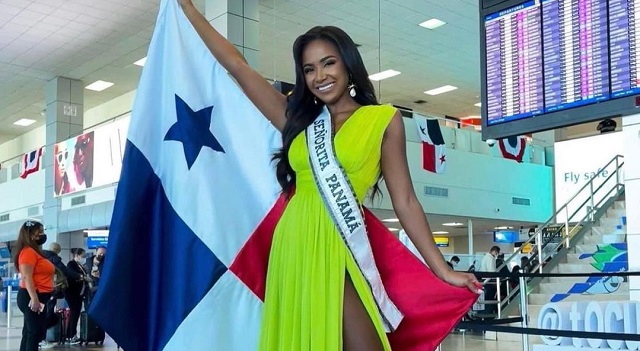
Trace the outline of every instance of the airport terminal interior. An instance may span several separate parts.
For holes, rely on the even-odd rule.
[[[640,335],[640,277],[626,274],[640,269],[640,203],[640,0],[193,0],[196,9],[243,54],[249,65],[284,95],[292,91],[297,77],[291,48],[297,37],[315,26],[335,26],[344,30],[356,44],[380,104],[392,105],[402,113],[410,176],[440,252],[452,269],[477,275],[485,291],[437,347],[440,351],[502,351],[639,350],[640,339],[583,334],[596,332]],[[143,260],[156,251],[155,242],[135,241],[133,233],[111,232],[117,224],[121,176],[133,170],[126,153],[147,137],[140,132],[143,107],[151,104],[143,79],[162,78],[158,64],[168,57],[151,50],[174,18],[187,22],[176,0],[0,0],[0,276],[2,283],[0,321],[0,351],[20,351],[24,319],[17,302],[23,276],[14,266],[19,230],[40,222],[48,240],[41,246],[66,266],[77,265],[83,274],[81,300],[52,299],[55,318],[40,341],[39,349],[120,349],[115,340],[137,337],[106,329],[94,340],[90,329],[104,329],[87,312],[94,296],[116,284],[98,284],[105,261],[116,259],[125,239]],[[408,252],[423,259],[396,214],[387,186],[381,182],[381,195],[363,202]],[[173,49],[197,79],[209,79],[210,69],[195,65],[200,58],[188,45],[201,39],[190,28],[174,35],[187,44]],[[245,351],[257,334],[253,325],[227,334],[246,343],[216,343],[215,335],[207,350]],[[156,350],[201,350],[196,346],[175,346],[189,339],[185,326],[172,325],[175,335],[154,343]],[[174,206],[206,206],[190,177],[180,184],[192,198]],[[239,251],[252,240],[228,244],[202,239],[212,251],[218,245]],[[70,307],[79,306],[76,326],[69,328]],[[162,252],[169,263],[182,254],[177,248]],[[231,271],[234,256],[216,256]],[[527,335],[529,327],[551,331],[548,335]],[[212,229],[233,232],[233,220]],[[199,171],[203,156],[199,156],[187,169]],[[186,218],[185,225],[201,225],[201,219]],[[561,329],[582,337],[552,334]],[[199,304],[191,315],[202,316]],[[524,328],[504,331],[495,326]],[[166,197],[178,196],[168,188]],[[167,170],[156,166],[159,175]]]

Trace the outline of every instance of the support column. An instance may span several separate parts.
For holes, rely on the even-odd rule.
[[[474,254],[474,250],[473,231],[473,221],[470,219],[469,218],[467,226],[468,230],[468,254],[471,256],[475,255]]]
[[[251,67],[258,70],[259,64],[259,5],[258,0],[205,0],[205,16],[210,23],[224,36],[237,47],[247,60]]]
[[[627,224],[627,236],[629,271],[640,271],[640,151],[640,114],[623,118],[624,155],[625,159],[624,171],[625,175],[625,201]],[[630,300],[640,301],[640,277],[629,277],[630,285]]]
[[[69,243],[60,242],[58,235],[58,219],[61,207],[61,199],[54,196],[54,156],[54,144],[66,140],[83,132],[83,85],[81,81],[62,77],[57,77],[47,83],[45,87],[46,119],[46,142],[43,163],[45,170],[45,196],[43,212],[43,219],[46,233],[48,237],[46,248],[50,242],[59,242],[64,250],[68,248]],[[73,150],[68,150],[67,157],[73,157]]]

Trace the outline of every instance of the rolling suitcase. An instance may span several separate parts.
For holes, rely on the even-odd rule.
[[[82,311],[80,318],[80,339],[82,340],[81,345],[83,344],[87,345],[93,341],[96,345],[103,345],[105,338],[105,333],[89,316],[86,311]]]
[[[47,316],[47,327],[45,339],[46,341],[56,343],[60,345],[64,344],[66,340],[67,329],[68,325],[69,313],[69,309],[65,308],[54,311],[49,312],[50,316]],[[53,309],[55,309],[55,305],[53,305]]]

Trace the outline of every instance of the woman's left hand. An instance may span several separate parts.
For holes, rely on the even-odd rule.
[[[454,286],[461,287],[467,287],[471,291],[477,294],[482,294],[482,287],[481,285],[473,274],[464,272],[459,272],[451,270],[448,271],[443,280],[450,284]]]

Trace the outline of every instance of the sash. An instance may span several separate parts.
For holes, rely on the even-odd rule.
[[[348,178],[338,161],[333,147],[332,126],[330,115],[325,106],[322,112],[306,130],[307,143],[311,166],[315,181],[327,209],[341,236],[368,284],[378,308],[386,331],[391,332],[396,329],[404,317],[389,297],[384,287],[375,262],[365,225],[364,217]]]

